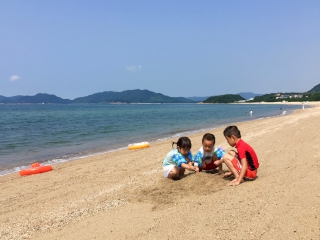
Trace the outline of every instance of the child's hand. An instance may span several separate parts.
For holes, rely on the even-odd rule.
[[[191,166],[187,169],[191,171],[196,171],[197,167],[193,166]]]
[[[214,161],[214,163],[217,167],[219,165],[224,161],[222,159]]]

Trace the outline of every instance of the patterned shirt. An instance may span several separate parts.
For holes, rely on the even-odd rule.
[[[189,151],[186,157],[181,154],[178,150],[179,149],[172,149],[167,155],[163,162],[163,167],[170,165],[174,165],[178,167],[179,169],[181,168],[181,164],[186,163],[184,164],[188,164],[187,158],[191,161],[193,160],[191,152]]]
[[[221,159],[225,153],[224,149],[221,147],[213,147],[211,151],[209,152],[205,152],[202,146],[197,153],[194,158],[194,162],[197,162],[199,166],[202,166],[202,162],[203,160],[206,164],[210,164],[212,162],[212,158],[214,154],[218,159]]]

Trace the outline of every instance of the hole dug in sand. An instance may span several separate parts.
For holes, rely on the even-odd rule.
[[[136,195],[130,198],[130,202],[135,203],[135,202],[150,203],[154,205],[152,210],[159,210],[171,207],[178,203],[184,202],[197,197],[210,194],[215,194],[219,191],[225,189],[226,181],[223,177],[223,175],[214,174],[203,172],[198,173],[187,174],[183,179],[176,181],[172,181],[168,179],[164,178],[157,182],[155,185],[143,188],[142,190],[138,191]]]

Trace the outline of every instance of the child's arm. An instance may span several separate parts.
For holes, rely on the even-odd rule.
[[[181,167],[192,171],[196,171],[197,167],[195,166],[193,166],[193,157],[191,151],[189,151],[187,156],[185,157],[188,163],[187,166],[188,164],[188,168],[185,168],[185,167],[181,165]]]
[[[218,158],[216,155],[213,155],[212,160],[215,165],[218,166],[218,170],[219,174],[223,173],[222,166],[223,160]]]
[[[185,163],[182,163],[180,166],[185,169],[192,171],[196,171],[196,167],[195,166],[191,166]]]
[[[220,159],[215,155],[213,155],[212,160],[215,165],[220,167],[223,162],[222,158]]]
[[[212,157],[212,161],[215,161],[220,159],[214,154]]]
[[[243,178],[246,172],[248,167],[247,160],[248,159],[245,158],[241,159],[241,163],[242,167],[238,177],[236,178],[227,185],[231,186],[235,186],[238,185],[243,182]]]
[[[223,160],[221,159],[219,160],[215,160],[214,163],[216,166],[220,166],[223,162]]]
[[[179,169],[182,168],[187,169],[193,171],[194,171],[197,169],[193,166],[188,164],[188,160],[187,159],[191,157],[192,160],[192,154],[190,153],[189,152],[187,157],[186,157],[179,153],[180,154],[177,154],[173,155],[173,161],[175,164]]]
[[[218,159],[220,160],[215,160],[214,163],[217,167],[218,165],[218,170],[219,174],[223,173],[222,166],[223,161],[224,163],[223,159]]]
[[[201,151],[199,150],[195,156],[193,158],[194,163],[197,163],[199,168],[203,167],[204,162],[203,162],[202,158],[203,160],[203,155]]]
[[[192,161],[188,158],[190,157],[187,157],[185,158],[189,166],[192,166]]]

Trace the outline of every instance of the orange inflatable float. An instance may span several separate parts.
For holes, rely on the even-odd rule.
[[[36,174],[50,171],[52,170],[52,166],[49,165],[45,166],[41,166],[38,162],[31,164],[31,168],[22,170],[19,172],[20,176],[23,176],[32,174]]]
[[[129,144],[128,147],[129,150],[134,150],[138,149],[145,148],[149,147],[149,143],[147,142],[140,142],[142,143],[137,143]]]

